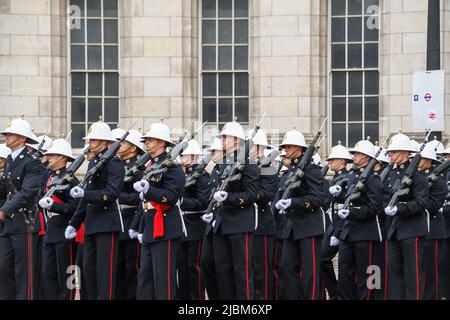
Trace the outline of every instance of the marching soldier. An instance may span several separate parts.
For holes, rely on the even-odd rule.
[[[6,160],[11,151],[5,144],[0,144],[0,181],[4,180],[4,171]],[[0,182],[0,191],[0,195],[3,195],[0,198],[0,207],[4,204],[6,200],[3,196],[4,195],[6,194],[5,189],[6,185],[4,183]],[[2,236],[3,232],[3,223],[0,223],[0,237]]]
[[[233,181],[229,184],[228,191],[218,191],[213,194],[213,199],[221,205],[217,207],[214,229],[214,256],[219,288],[220,299],[252,300],[254,296],[252,254],[254,234],[256,227],[256,214],[254,204],[257,200],[260,173],[256,165],[247,163],[247,158],[238,158],[242,151],[245,135],[244,130],[238,122],[228,122],[223,128],[220,134],[222,141],[222,147],[225,153],[225,158],[221,168],[221,172],[228,172],[238,161],[243,166],[240,179]],[[222,173],[219,179],[219,183],[223,182],[224,177]]]
[[[75,211],[79,201],[70,197],[70,189],[79,183],[76,178],[69,183],[70,187],[63,191],[56,191],[52,197],[44,197],[39,200],[39,205],[42,209],[47,221],[45,233],[43,237],[42,260],[42,272],[43,298],[53,300],[71,300],[75,299],[75,289],[67,287],[68,273],[68,267],[75,264],[75,247],[73,241],[65,239],[64,235],[65,229]],[[50,148],[45,153],[51,173],[47,178],[44,194],[48,191],[48,187],[54,179],[62,178],[66,171],[66,167],[67,163],[74,160],[70,144],[64,140],[55,140]]]
[[[205,285],[209,300],[219,300],[219,291],[215,264],[214,259],[213,229],[215,222],[214,213],[203,214],[201,218],[206,224],[205,233],[204,233],[201,257],[201,267],[204,279]],[[207,150],[211,155],[211,159],[214,164],[208,185],[209,190],[213,189],[218,185],[221,168],[224,158],[224,154],[222,150],[222,144],[220,139],[214,138],[213,142]]]
[[[446,177],[441,175],[429,186],[429,196],[427,202],[426,209],[429,216],[429,232],[426,236],[425,241],[423,260],[423,264],[424,300],[440,300],[442,296],[441,288],[441,284],[444,280],[442,276],[442,272],[445,268],[443,261],[443,247],[447,234],[443,214],[441,209],[447,196],[446,183]],[[422,158],[419,165],[420,170],[428,176],[439,162],[436,157],[436,143],[441,143],[435,140],[426,144],[421,153]]]
[[[129,180],[125,182],[119,196],[119,206],[123,221],[123,231],[119,234],[118,257],[118,261],[115,298],[121,300],[136,300],[137,278],[139,267],[139,260],[140,244],[134,234],[130,234],[131,225],[137,214],[141,211],[139,195],[135,191],[133,187],[134,183],[141,180],[143,175],[143,169]],[[130,130],[129,134],[121,144],[120,148],[116,154],[123,162],[125,170],[131,169],[138,159],[145,152],[143,143],[141,142],[142,134],[136,130]],[[126,132],[124,129],[118,128],[111,131],[114,139],[119,140]]]
[[[389,174],[385,182],[385,207],[384,211],[387,216],[387,222],[388,226],[387,233],[388,246],[387,259],[388,270],[386,275],[387,279],[387,285],[384,289],[388,299],[398,300],[403,299],[421,299],[422,260],[424,245],[424,238],[428,232],[426,208],[428,196],[428,181],[423,171],[417,169],[413,175],[409,193],[399,197],[397,204],[392,207],[386,206],[392,196],[392,189],[403,177],[410,163],[409,156],[411,152],[416,152],[407,136],[402,134],[398,134],[393,137],[387,150],[392,163],[394,167]]]
[[[319,281],[321,254],[321,243],[325,228],[325,220],[324,213],[321,207],[323,200],[323,186],[324,178],[319,167],[310,162],[305,169],[300,188],[293,190],[292,198],[279,200],[276,204],[276,209],[286,211],[282,260],[282,276],[284,281],[283,298],[288,299],[303,299],[318,300],[320,292]],[[285,147],[286,157],[292,160],[287,174],[291,175],[297,170],[297,166],[300,162],[307,147],[303,134],[295,130],[291,130],[286,134],[280,147]],[[299,275],[301,271],[302,277],[301,282]]]
[[[5,203],[0,207],[0,222],[3,226],[3,234],[0,238],[0,299],[9,299],[30,300],[36,297],[37,289],[36,284],[37,266],[36,262],[38,221],[35,205],[42,175],[42,164],[37,160],[31,158],[26,147],[25,143],[36,143],[29,123],[22,119],[15,119],[2,133],[5,138],[6,146],[11,149],[11,154],[7,158],[4,170],[4,179],[0,179],[0,199],[6,199]]]
[[[344,202],[342,190],[346,189],[348,177],[347,164],[352,161],[352,156],[345,147],[339,144],[337,146],[333,147],[330,154],[326,160],[330,168],[334,173],[329,190],[326,192],[332,197],[331,208],[331,214],[327,221],[331,221],[327,227],[326,233],[322,242],[321,252],[322,256],[320,276],[322,283],[326,289],[331,300],[335,300],[338,299],[338,283],[336,277],[332,260],[338,252],[339,239],[339,235],[336,231],[337,225],[340,219],[337,214],[338,211]]]
[[[72,239],[76,237],[78,231],[84,221],[85,231],[83,250],[83,270],[87,296],[91,300],[110,300],[114,298],[118,253],[118,240],[119,232],[123,230],[123,224],[117,201],[123,188],[124,174],[124,167],[122,161],[117,157],[113,157],[100,168],[88,183],[86,190],[78,186],[71,189],[70,194],[73,198],[80,199],[80,203],[65,232],[66,239]],[[88,141],[89,149],[95,156],[89,161],[88,170],[92,169],[99,162],[111,143],[117,141],[112,137],[109,125],[100,120],[92,125],[88,134],[84,139]]]
[[[373,265],[373,242],[382,242],[382,236],[378,218],[378,207],[382,200],[382,186],[379,176],[373,172],[369,172],[364,188],[359,198],[352,201],[348,209],[340,209],[338,212],[339,217],[343,220],[339,238],[340,242],[339,247],[339,294],[342,299],[349,300],[359,299],[360,300],[371,300],[373,297],[372,289],[368,287],[367,282],[368,275],[367,271],[369,266]],[[372,143],[366,139],[357,143],[352,152],[355,171],[349,175],[346,188],[347,192],[352,192],[352,186],[357,184],[359,180],[359,176],[366,170],[370,161],[375,158],[375,149]]]
[[[180,247],[178,253],[178,287],[177,294],[179,299],[186,300],[204,300],[205,296],[205,286],[203,278],[203,273],[200,266],[200,262],[202,249],[202,241],[205,233],[206,225],[201,218],[205,211],[208,205],[208,198],[211,192],[209,184],[210,180],[210,175],[203,169],[199,176],[192,185],[185,187],[180,207],[182,211],[184,223],[186,227],[187,236],[182,235]],[[203,155],[198,142],[194,140],[190,140],[187,147],[182,153],[180,160],[181,165],[186,175],[186,180],[198,170],[199,164],[199,156]]]
[[[140,230],[142,242],[140,266],[137,291],[137,299],[146,300],[154,299],[161,300],[170,300],[176,298],[176,276],[177,254],[182,233],[182,220],[178,206],[184,190],[185,178],[183,171],[177,164],[173,164],[164,172],[150,178],[150,181],[142,180],[135,183],[133,188],[139,193],[145,207],[140,226]],[[169,157],[165,148],[174,146],[170,139],[170,130],[164,123],[153,123],[150,130],[142,137],[147,151],[151,156],[151,167],[158,166]]]
[[[264,151],[270,148],[265,133],[260,129],[253,138],[253,146],[250,152],[250,157],[254,159],[260,168],[260,174],[258,196],[256,204],[258,211],[258,219],[257,228],[254,235],[253,253],[254,281],[255,290],[254,296],[255,300],[269,300],[273,299],[273,289],[274,279],[273,275],[274,263],[274,252],[276,228],[274,216],[271,206],[271,202],[278,188],[278,178],[276,169],[270,163],[262,167],[261,162],[264,158]]]

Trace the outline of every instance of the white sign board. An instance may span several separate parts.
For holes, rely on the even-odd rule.
[[[418,132],[422,132],[431,129],[434,131],[445,131],[444,118],[444,70],[437,70],[435,71],[429,71],[415,72],[413,76],[412,110],[413,124],[413,131]]]

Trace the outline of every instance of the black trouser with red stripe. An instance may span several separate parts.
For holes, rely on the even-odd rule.
[[[141,251],[140,268],[138,276],[137,295],[137,300],[172,300],[176,298],[176,272],[177,258],[180,239],[174,239],[172,240],[166,240],[149,243],[144,243],[141,247]]]
[[[321,263],[320,268],[321,290],[321,300],[326,300],[325,289],[326,289],[331,299],[336,299],[338,295],[338,283],[335,272],[332,260],[337,255],[338,251],[338,246],[330,246],[330,236],[326,236],[322,239],[321,248]]]
[[[219,295],[221,300],[253,300],[254,296],[253,270],[252,261],[253,237],[253,233],[247,233],[223,235],[220,227],[214,235],[214,256],[219,289]]]
[[[102,233],[91,235],[85,234],[83,253],[83,267],[85,284],[87,295],[89,300],[112,300],[114,297],[114,293],[117,267],[118,251],[118,232],[112,233]]]
[[[28,300],[35,299],[38,288],[36,283],[38,271],[37,255],[38,249],[37,234],[28,234],[11,234],[0,236],[0,300]]]
[[[272,300],[273,298],[274,272],[273,274],[274,266],[274,257],[275,237],[268,235],[254,235],[253,254],[254,280],[254,300]]]
[[[285,239],[283,243],[281,270],[281,276],[284,282],[281,298],[287,300],[296,300],[300,299],[317,300],[320,298],[320,289],[319,291],[320,277],[321,247],[322,236],[309,237],[297,240],[293,240],[291,235],[290,239]]]
[[[273,286],[274,290],[273,299],[278,300],[280,299],[280,293],[282,292],[283,288],[283,279],[281,276],[281,264],[283,241],[283,240],[278,238],[275,240],[274,251],[274,267],[273,271],[274,277],[274,284]]]
[[[45,243],[44,241],[42,251],[42,275],[43,299],[52,300],[74,300],[76,288],[68,285],[68,278],[73,275],[73,271],[68,273],[68,267],[75,264],[75,248],[73,242],[53,243]],[[70,284],[73,285],[72,281]]]
[[[120,240],[118,246],[118,261],[116,282],[115,299],[122,300],[136,300],[137,281],[137,277],[139,270],[140,242],[136,239]]]
[[[387,287],[386,269],[388,269],[387,265],[388,243],[387,239],[382,241],[383,242],[375,241],[373,243],[373,257],[374,265],[379,267],[380,271],[380,277],[381,281],[380,284],[380,288],[373,290],[373,300],[387,300],[387,293],[384,288]]]
[[[219,291],[218,287],[216,270],[215,267],[214,254],[213,233],[204,237],[203,241],[201,257],[201,268],[208,297],[209,300],[219,300]]]
[[[88,300],[86,289],[83,266],[84,256],[84,244],[78,243],[77,242],[76,259],[76,264],[80,271],[79,278],[79,283],[81,288],[79,290],[80,296],[80,300]]]
[[[339,276],[338,289],[340,297],[345,300],[369,300],[373,299],[373,287],[368,288],[368,267],[374,265],[374,247],[373,245],[374,241],[362,241],[352,242],[341,240],[339,247],[339,255],[338,264]],[[381,284],[381,279],[377,279],[378,282],[372,285]]]
[[[450,238],[446,238],[444,242],[442,253],[442,264],[443,266],[441,271],[442,277],[442,281],[441,285],[442,299],[449,300],[450,300]]]
[[[177,299],[188,300],[205,300],[205,289],[203,276],[200,263],[202,248],[202,240],[197,240],[195,241],[182,241],[178,251],[177,268],[178,272],[178,276]]]
[[[426,239],[425,241],[423,259],[422,265],[423,267],[423,295],[424,300],[441,300],[442,296],[442,289],[441,284],[443,284],[445,280],[442,270],[443,271],[445,267],[444,262],[443,249],[445,240],[441,239],[437,240],[431,240]]]
[[[422,269],[422,260],[425,241],[423,237],[416,237],[403,240],[392,240],[388,242],[388,270],[386,275],[387,279],[387,295],[389,300],[418,300],[422,299],[421,283]]]

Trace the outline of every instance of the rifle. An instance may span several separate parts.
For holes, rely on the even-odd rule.
[[[129,168],[125,168],[125,173],[124,182],[130,182],[136,174],[140,171],[145,169],[146,168],[146,164],[151,160],[151,156],[148,152],[139,157],[137,160],[133,165],[133,166]]]
[[[49,131],[46,131],[42,139],[37,148],[37,150],[33,153],[32,153],[31,157],[34,159],[38,159],[43,156],[43,151],[42,149],[45,143],[45,140],[47,136],[48,132]]]
[[[282,189],[284,190],[282,196],[279,200],[284,200],[290,197],[291,193],[294,189],[298,189],[301,185],[302,181],[305,171],[306,167],[311,163],[313,155],[315,154],[319,146],[319,139],[322,135],[322,131],[327,121],[327,117],[326,117],[311,143],[307,148],[301,160],[297,166],[295,172],[292,172],[286,180]],[[279,212],[280,214],[284,214],[285,210],[281,209]]]
[[[256,134],[260,128],[260,126],[265,116],[264,113],[259,123],[255,127],[250,137],[246,140],[244,145],[240,147],[237,157],[236,162],[231,166],[226,167],[221,176],[222,183],[214,188],[211,193],[211,199],[208,206],[206,210],[206,214],[212,213],[221,203],[216,201],[213,197],[215,192],[224,191],[228,190],[230,183],[240,179],[245,166],[245,159],[249,158],[248,157],[248,153],[253,144],[253,138]],[[244,161],[239,161],[243,159]]]
[[[200,130],[207,122],[204,122],[194,133],[192,136],[187,132],[179,139],[179,143],[170,150],[169,155],[165,160],[160,163],[156,163],[150,166],[144,173],[142,180],[147,180],[147,181],[151,180],[155,176],[160,177],[165,172],[175,163],[178,156],[185,150],[188,145],[189,140],[191,140]],[[155,179],[158,180],[158,178]]]
[[[450,168],[450,159],[446,159],[444,163],[441,164],[435,168],[433,170],[428,176],[429,187],[430,187],[435,183],[439,176],[445,173],[447,173]]]
[[[383,149],[380,147],[375,155],[375,157],[371,159],[359,177],[357,183],[351,186],[347,192],[345,200],[342,209],[345,210],[349,208],[351,202],[360,198],[361,192],[365,189],[366,183],[370,175],[373,171],[375,166],[378,162],[376,158],[379,156]],[[389,135],[384,139],[383,146],[389,137]]]
[[[258,167],[261,168],[269,166],[272,162],[280,153],[280,151],[278,150],[273,150],[267,157],[261,158],[263,159],[259,162]]]
[[[186,178],[185,187],[186,188],[191,187],[189,186],[195,185],[198,179],[204,172],[211,159],[211,155],[208,154],[203,158],[201,162],[195,169],[193,173]]]
[[[329,165],[327,164],[323,166],[321,170],[322,175],[325,177],[327,174],[329,170]]]
[[[430,130],[426,137],[424,142],[421,146],[419,152],[415,154],[407,168],[401,180],[397,180],[392,190],[393,191],[393,195],[390,200],[388,206],[392,208],[398,200],[399,197],[409,194],[410,190],[410,185],[411,187],[413,181],[412,178],[417,170],[421,159],[422,158],[420,154],[423,150],[430,134],[431,134],[432,130]]]

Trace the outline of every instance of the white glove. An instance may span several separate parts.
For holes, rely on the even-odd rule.
[[[74,239],[76,236],[76,229],[70,225],[66,227],[65,231],[64,235],[65,233],[65,238],[69,240]]]
[[[442,207],[437,211],[442,214],[443,212],[443,208]]]
[[[277,202],[275,206],[278,210],[285,210],[291,206],[292,200],[293,199],[287,199],[283,200],[283,199]]]
[[[342,187],[338,185],[334,185],[336,186],[331,186],[329,189],[330,194],[334,197],[340,196],[338,195],[341,193],[342,189]]]
[[[217,191],[216,193],[215,191],[213,198],[214,196],[214,199],[218,202],[223,202],[227,199],[228,195],[229,194],[225,191]]]
[[[212,222],[212,226],[214,229],[216,221],[217,220],[213,220]]]
[[[143,240],[143,234],[138,233],[137,236],[138,241],[142,244]]]
[[[44,209],[50,209],[54,203],[54,201],[49,197],[45,197],[39,200],[39,206]]]
[[[84,189],[81,188],[77,186],[71,189],[70,194],[73,198],[80,198],[84,197]]]
[[[213,219],[213,213],[208,213],[210,214],[203,214],[201,217],[202,220],[206,223],[210,223]]]
[[[149,182],[146,180],[141,180],[135,183],[134,183],[133,187],[136,191],[140,193],[140,192],[147,193],[147,192],[149,188]]]
[[[145,201],[144,194],[143,192],[140,192],[139,197],[141,200],[141,201]]]
[[[340,242],[339,239],[338,240],[335,236],[331,236],[330,239],[330,246],[335,247],[333,246],[338,246]]]
[[[346,219],[348,216],[350,211],[348,210],[342,209],[338,211],[338,214],[341,219]]]
[[[136,239],[138,236],[138,232],[132,229],[129,229],[128,232],[130,239]]]
[[[384,208],[386,209],[384,210],[386,215],[393,216],[397,213],[398,209],[397,206],[391,207],[387,206],[389,207]]]

